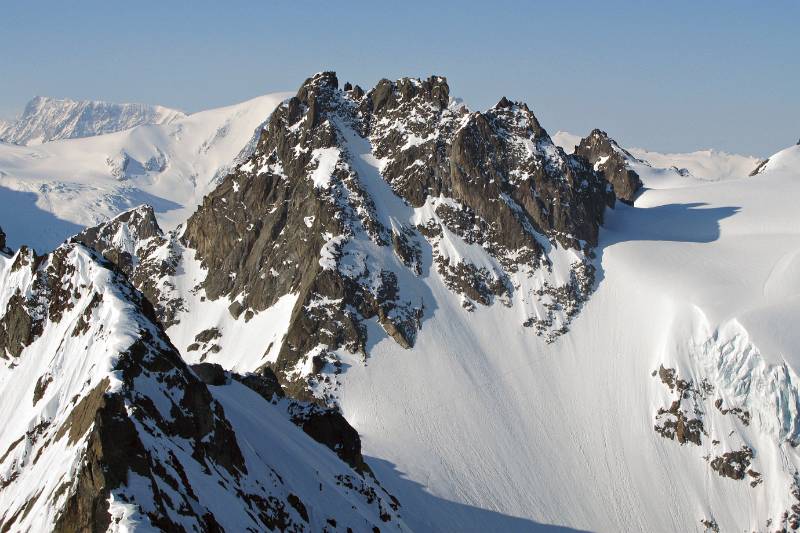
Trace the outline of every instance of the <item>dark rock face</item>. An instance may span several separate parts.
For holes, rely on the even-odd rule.
[[[200,351],[204,354],[200,358],[201,362],[206,358],[209,353],[218,353],[221,349],[219,345],[214,342],[220,338],[221,334],[218,328],[210,328],[198,333],[195,337],[194,342],[187,347],[187,351]]]
[[[223,370],[218,364],[200,363],[191,367],[203,382],[210,385],[224,385],[231,379],[236,380],[257,393],[269,402],[285,406],[290,420],[314,440],[326,446],[357,471],[362,473],[371,472],[362,455],[360,438],[357,432],[347,421],[338,410],[296,400],[280,401],[285,398],[285,393],[274,373],[269,367],[265,367],[260,374],[249,374],[243,375]]]
[[[595,129],[576,146],[575,154],[586,159],[603,178],[611,184],[617,199],[626,203],[632,204],[637,192],[641,189],[642,183],[637,173],[628,168],[627,159],[635,159],[630,153],[623,149],[603,131]]]
[[[371,472],[361,453],[361,444],[360,437],[357,432],[337,410],[322,408],[316,405],[291,402],[289,409],[292,421],[314,440],[323,444],[332,450],[345,462],[359,472]]]
[[[191,368],[200,380],[205,384],[219,386],[227,383],[227,377],[225,371],[220,365],[211,363],[200,363],[198,364],[191,365]]]
[[[157,222],[152,207],[144,205],[123,213],[106,223],[86,229],[71,239],[73,243],[78,242],[96,250],[127,274],[131,275],[134,269],[135,251],[134,247],[139,241],[162,236],[162,232]],[[123,243],[113,243],[115,237]]]
[[[656,415],[655,431],[663,437],[674,440],[681,444],[690,443],[701,446],[702,437],[706,434],[702,417],[703,412],[699,402],[708,391],[710,386],[706,384],[697,389],[691,381],[680,379],[675,370],[661,366],[658,370],[658,376],[666,387],[676,394],[677,398],[671,403],[669,408],[659,408]]]
[[[774,527],[776,531],[794,531],[800,529],[800,477],[796,472],[791,483],[789,491],[791,497],[789,501],[793,502],[789,509],[783,512],[778,520],[769,520],[766,527]]]
[[[750,465],[751,460],[753,456],[753,449],[744,446],[741,450],[733,451],[722,454],[711,461],[711,468],[716,471],[721,476],[737,480],[744,479]]]
[[[755,176],[760,173],[765,167],[769,161],[768,157],[767,159],[761,160],[756,166],[749,174],[748,176],[751,177]]]
[[[34,325],[26,299],[18,292],[10,298],[3,317],[0,321],[0,358],[19,357],[23,349],[34,340]]]
[[[122,399],[118,396],[106,396],[105,392],[109,384],[107,379],[99,384],[75,408],[73,414],[79,415],[72,419],[70,425],[60,428],[56,438],[61,438],[68,432],[70,442],[74,443],[82,437],[93,423],[95,428],[89,436],[85,464],[76,476],[77,480],[72,495],[67,501],[55,525],[54,531],[104,531],[110,523],[107,500],[111,490],[125,484],[129,467],[138,474],[147,472],[147,454],[137,436],[133,424],[126,415]]]
[[[218,396],[211,392],[231,382],[229,374],[217,365],[201,364],[188,368],[163,331],[148,300],[131,286],[121,271],[94,251],[72,242],[41,258],[24,249],[2,274],[28,269],[15,293],[26,294],[0,316],[4,332],[19,330],[19,335],[4,333],[5,355],[19,359],[10,365],[10,369],[33,358],[49,358],[69,345],[78,352],[63,354],[72,361],[77,353],[98,364],[86,369],[78,366],[78,394],[61,402],[55,419],[50,409],[40,414],[42,422],[21,437],[0,457],[0,464],[25,441],[25,454],[4,465],[4,474],[0,479],[0,491],[15,491],[29,454],[35,463],[42,454],[65,454],[52,444],[64,441],[69,447],[63,458],[76,467],[48,497],[56,510],[53,531],[104,531],[121,515],[112,513],[110,501],[122,502],[134,508],[142,525],[165,531],[222,531],[207,497],[210,485],[236,501],[237,523],[248,524],[245,530],[313,530],[321,520],[316,502],[293,493],[278,471],[292,465],[263,463],[247,457]],[[279,409],[313,438],[326,445],[356,469],[345,466],[327,482],[332,486],[348,481],[346,502],[361,504],[375,517],[361,516],[360,529],[397,519],[397,501],[380,487],[361,458],[359,436],[337,412],[297,402],[272,403],[283,395],[275,376],[254,376],[261,392],[278,387],[269,400],[248,406],[254,411]],[[40,376],[33,388],[33,407],[59,396],[51,387],[65,387],[61,373],[48,371]],[[0,530],[14,530],[36,503],[41,493],[34,494],[13,510],[0,510]],[[111,353],[90,346],[118,333],[112,329],[119,324],[132,343],[123,352]],[[64,340],[51,346],[31,346],[33,339],[63,330]],[[101,321],[89,319],[84,327],[80,319],[97,311],[121,313],[121,318]],[[107,376],[93,379],[92,371],[108,362]],[[77,327],[58,328],[65,320]],[[246,376],[239,381],[253,384]]]
[[[3,231],[1,226],[0,229],[0,253],[5,253],[3,254],[9,255],[11,254],[11,250],[6,246],[6,235]]]
[[[264,367],[258,375],[253,373],[242,375],[231,372],[231,377],[257,393],[269,402],[285,397],[285,393],[277,377],[269,367]]]
[[[750,423],[751,417],[750,412],[739,407],[730,408],[730,409],[723,407],[723,400],[720,398],[715,401],[715,407],[724,415],[731,414],[735,416],[740,420],[743,425],[748,426]]]
[[[466,308],[510,299],[514,294],[513,274],[552,268],[548,254],[552,247],[573,251],[575,258],[567,285],[544,288],[537,296],[548,302],[543,318],[531,318],[537,332],[552,340],[562,333],[593,287],[594,270],[589,260],[606,207],[615,201],[605,181],[581,158],[565,154],[550,138],[526,105],[504,99],[485,113],[473,113],[451,102],[446,78],[382,80],[368,93],[349,84],[339,91],[336,74],[327,71],[308,79],[296,94],[273,113],[251,158],[224,179],[187,223],[181,242],[194,251],[208,273],[203,286],[209,299],[231,298],[231,316],[247,318],[269,307],[288,292],[299,295],[281,351],[272,367],[290,395],[303,397],[308,387],[323,386],[319,377],[297,372],[302,362],[313,357],[312,374],[337,366],[332,351],[341,348],[366,356],[366,320],[375,318],[390,337],[406,348],[413,346],[424,315],[425,301],[408,289],[423,272],[426,252],[450,289],[462,296]],[[467,243],[480,245],[499,266],[491,269],[451,258],[444,248],[444,231]],[[435,215],[420,226],[412,222],[414,211],[430,204]]]
[[[605,187],[581,161],[566,154],[555,146],[527,105],[504,98],[493,108],[485,112],[468,112],[464,107],[449,107],[449,88],[445,78],[433,77],[424,81],[405,79],[393,83],[383,79],[360,106],[361,114],[367,117],[366,128],[377,157],[387,158],[382,174],[395,192],[413,206],[422,206],[428,197],[444,195],[455,199],[494,226],[496,238],[510,251],[525,247],[539,250],[529,229],[560,242],[565,247],[579,247],[578,240],[594,245],[607,199]]]
[[[0,321],[0,357],[19,357],[23,349],[41,335],[44,324],[47,320],[58,322],[63,314],[74,306],[73,297],[77,288],[60,280],[75,271],[75,267],[68,260],[69,249],[61,247],[48,256],[37,256],[33,250],[23,247],[18,252],[11,267],[12,271],[24,269],[30,270],[33,280],[29,294],[25,296],[18,290],[9,300]]]

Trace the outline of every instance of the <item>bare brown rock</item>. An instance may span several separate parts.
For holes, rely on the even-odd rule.
[[[383,80],[365,94],[356,86],[340,91],[335,73],[325,72],[308,79],[295,95],[274,111],[251,158],[237,167],[202,204],[188,222],[183,240],[209,272],[202,286],[210,299],[230,297],[232,317],[246,319],[269,307],[288,292],[299,295],[281,351],[271,367],[291,395],[308,399],[305,383],[294,385],[293,369],[314,347],[343,348],[367,356],[365,320],[376,318],[388,335],[405,347],[413,347],[426,303],[404,295],[396,269],[407,269],[413,277],[422,274],[422,247],[435,245],[437,229],[424,230],[405,224],[386,227],[365,182],[376,177],[358,174],[362,168],[349,150],[352,143],[362,143],[384,161],[381,177],[408,206],[422,206],[429,197],[448,196],[464,207],[461,213],[445,216],[447,229],[469,242],[480,242],[505,268],[491,273],[468,263],[447,264],[434,253],[437,268],[449,281],[447,286],[474,302],[489,306],[496,297],[512,295],[507,272],[516,272],[521,264],[535,268],[549,268],[541,240],[591,253],[606,206],[614,200],[605,182],[579,157],[568,156],[553,143],[527,105],[505,99],[485,113],[472,113],[451,104],[446,78]],[[391,247],[399,265],[371,265],[368,272],[344,274],[336,267],[348,242],[365,235],[376,247]],[[575,283],[548,292],[573,317],[592,288],[586,263],[575,266]],[[322,152],[336,158],[322,184],[310,179],[319,165]],[[325,247],[335,267],[322,267],[319,253]],[[467,216],[480,231],[461,223]]]
[[[628,161],[636,159],[632,155],[621,147],[603,131],[595,129],[585,138],[581,140],[575,151],[577,155],[587,160],[602,177],[612,185],[616,198],[628,204],[632,204],[637,192],[641,189],[642,185],[640,178],[636,172],[629,168]]]

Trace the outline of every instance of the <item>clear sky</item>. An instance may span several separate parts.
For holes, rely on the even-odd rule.
[[[337,70],[341,83],[348,79],[367,88],[383,77],[446,75],[453,95],[463,98],[472,109],[486,109],[503,96],[528,102],[548,132],[561,129],[583,135],[598,126],[624,144],[662,151],[685,151],[709,147],[764,157],[797,141],[800,136],[800,0],[546,1],[361,2],[221,1],[139,0],[135,2],[77,1],[4,2],[0,12],[0,117],[13,118],[33,95],[157,103],[191,112],[232,103],[269,92],[295,90],[308,75],[321,70]]]

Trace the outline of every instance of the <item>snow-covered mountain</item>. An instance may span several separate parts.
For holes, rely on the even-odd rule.
[[[663,169],[677,176],[686,177],[690,176],[697,179],[708,181],[714,181],[744,177],[752,173],[762,161],[757,157],[733,154],[711,149],[685,153],[661,153],[642,148],[628,147],[624,150],[639,162],[657,169]],[[561,147],[568,153],[572,153],[581,141],[581,137],[564,131],[558,131],[553,136],[553,140],[556,145]]]
[[[131,103],[119,104],[100,101],[78,101],[37,96],[28,103],[18,120],[8,123],[0,123],[0,141],[23,145],[35,145],[55,140],[87,137],[121,131],[145,124],[166,124],[187,116],[180,111],[160,106]]]
[[[294,97],[276,100],[257,125],[259,135],[183,224],[169,226],[157,208],[138,206],[80,232],[46,258],[21,249],[0,264],[0,352],[5,354],[0,420],[16,419],[0,439],[0,450],[22,437],[2,459],[0,520],[46,529],[68,515],[70,497],[107,501],[85,524],[165,527],[242,529],[472,531],[590,530],[595,531],[779,531],[800,527],[800,398],[798,392],[800,339],[793,325],[800,313],[800,241],[794,203],[800,192],[800,145],[773,155],[754,177],[743,161],[727,156],[685,156],[692,169],[621,147],[600,129],[574,140],[551,139],[527,105],[502,98],[492,109],[476,113],[452,98],[445,78],[383,80],[368,92],[327,72],[308,79]],[[93,444],[107,438],[106,427],[141,443],[149,470],[138,463],[87,489],[77,465],[105,460]],[[73,440],[66,420],[78,418],[104,378],[109,387],[94,419]],[[134,429],[106,425],[113,402],[123,402]],[[183,424],[204,428],[204,435],[189,432]]]
[[[0,415],[4,428],[0,438],[0,524],[4,531],[200,531],[323,530],[331,526],[367,530],[379,525],[404,531],[396,499],[382,488],[362,459],[357,435],[338,413],[286,399],[276,381],[253,375],[234,375],[210,364],[188,367],[155,320],[150,304],[95,252],[73,243],[40,257],[24,247],[11,256],[0,253],[0,306],[5,310],[0,322]]]
[[[146,203],[154,207],[162,224],[171,227],[183,221],[236,161],[251,151],[260,134],[260,126],[286,94],[264,95],[236,105],[197,113],[162,124],[146,124],[112,134],[50,142],[37,146],[22,146],[0,143],[0,203],[6,212],[3,223],[13,247],[27,244],[42,252],[49,250],[84,227],[97,224],[135,206]]]

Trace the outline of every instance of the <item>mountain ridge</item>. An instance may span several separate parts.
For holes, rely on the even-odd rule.
[[[80,244],[66,244],[44,257],[22,248],[12,256],[0,256],[0,301],[6,310],[0,322],[1,382],[0,412],[6,421],[2,438],[4,453],[0,459],[0,524],[5,530],[44,529],[55,531],[157,529],[165,530],[322,529],[336,523],[362,529],[393,521],[404,531],[397,500],[382,489],[361,458],[357,436],[341,416],[285,399],[279,386],[256,376],[236,376],[203,365],[191,369],[181,358],[156,321],[151,306],[109,263]],[[330,495],[315,501],[324,484]],[[305,435],[323,443],[328,449],[320,447]]]
[[[23,145],[40,144],[56,140],[80,138],[112,133],[145,124],[166,124],[187,116],[183,112],[156,105],[129,103],[118,104],[97,100],[75,100],[36,96],[26,104],[24,111],[17,120],[0,125],[0,141]]]
[[[308,437],[327,446],[336,471],[364,489],[348,495],[362,517],[360,525],[419,530],[531,530],[553,524],[592,530],[783,530],[799,525],[797,360],[792,349],[800,340],[788,325],[796,314],[798,238],[793,208],[800,158],[797,146],[773,155],[757,176],[710,181],[680,169],[653,165],[596,129],[578,143],[574,155],[558,147],[527,105],[502,98],[489,110],[475,112],[453,100],[445,77],[384,79],[367,91],[324,71],[306,80],[294,96],[282,99],[258,127],[255,142],[184,223],[162,230],[156,209],[140,205],[80,232],[54,254],[76,253],[118,276],[132,299],[152,308],[147,322],[165,343],[182,383],[210,393],[188,416],[200,417],[218,401],[237,439],[288,438],[296,446]],[[30,282],[0,283],[6,303],[0,339],[10,361],[25,363],[44,312],[25,312],[14,289]],[[296,500],[280,490],[268,528],[345,529],[339,516],[323,523],[311,508],[327,505],[312,486]],[[54,281],[30,301],[72,302],[78,307],[92,307],[92,292]],[[50,261],[21,248],[4,275],[27,276]],[[280,464],[303,470],[296,483],[320,477],[315,454]],[[280,431],[241,420],[264,417],[281,422]],[[211,514],[221,524],[242,524],[217,507]],[[71,315],[77,331],[103,324]],[[23,382],[50,395],[34,375]],[[161,389],[146,389],[128,387],[157,399]],[[169,448],[169,434],[152,442]]]

